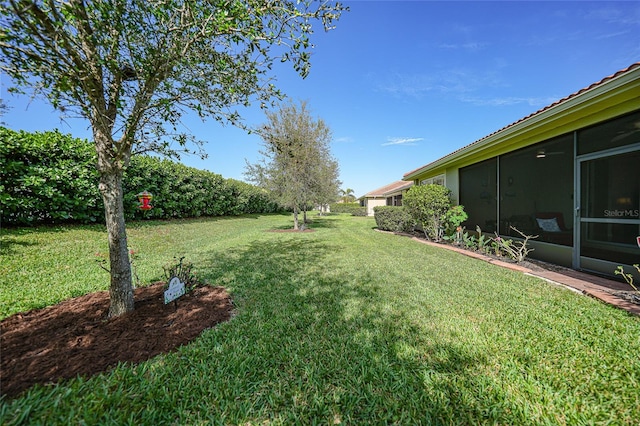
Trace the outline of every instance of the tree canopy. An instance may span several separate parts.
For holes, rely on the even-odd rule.
[[[345,189],[340,189],[340,193],[341,199],[343,203],[347,203],[354,202],[356,199],[355,193],[353,189],[351,188],[347,188]]]
[[[281,204],[293,210],[294,216],[294,229],[298,229],[298,215],[300,211],[306,212],[310,206],[330,203],[337,197],[339,185],[339,167],[337,161],[332,157],[329,144],[332,138],[331,130],[322,119],[313,119],[305,101],[298,106],[292,103],[281,105],[279,109],[267,112],[267,122],[262,126],[261,133],[263,140],[262,161],[256,164],[247,164],[245,175],[252,181],[275,194]]]
[[[126,160],[127,148],[133,148],[132,152],[151,151],[173,153],[170,142],[176,140],[184,149],[190,135],[179,126],[182,116],[188,111],[195,111],[202,117],[212,117],[221,121],[240,124],[240,114],[233,107],[249,105],[253,100],[267,105],[283,96],[274,84],[274,77],[270,71],[276,61],[291,61],[295,69],[304,77],[310,72],[311,21],[319,20],[325,30],[330,30],[344,9],[339,3],[248,0],[155,0],[66,1],[9,0],[0,2],[2,69],[13,79],[13,91],[29,90],[50,100],[53,106],[68,114],[84,117],[108,133],[116,144],[112,151],[119,160]]]
[[[277,61],[290,62],[302,78],[309,74],[312,24],[319,23],[324,30],[330,30],[346,8],[339,4],[326,1],[254,0],[0,0],[0,67],[11,79],[11,90],[43,97],[65,114],[85,117],[90,123],[97,155],[97,166],[100,176],[99,188],[103,197],[110,249],[111,299],[110,316],[116,316],[133,309],[133,296],[122,201],[122,174],[133,154],[152,151],[173,155],[199,145],[181,125],[182,116],[189,111],[227,123],[243,126],[237,107],[257,102],[267,107],[284,96],[274,84],[272,68]]]

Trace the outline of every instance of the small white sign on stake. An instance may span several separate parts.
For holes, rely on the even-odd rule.
[[[181,296],[185,294],[185,284],[181,282],[178,277],[174,277],[170,279],[168,289],[164,293],[164,303],[167,304],[175,300]]]

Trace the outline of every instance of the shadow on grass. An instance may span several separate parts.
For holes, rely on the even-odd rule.
[[[443,339],[433,324],[439,318],[425,306],[419,321],[412,318],[410,310],[402,299],[394,298],[393,288],[368,270],[349,270],[334,261],[339,256],[349,256],[339,244],[311,239],[289,238],[282,235],[222,252],[211,251],[201,270],[209,282],[229,288],[238,312],[234,319],[208,332],[176,353],[155,359],[132,368],[121,366],[108,376],[75,382],[73,390],[60,386],[37,396],[39,409],[30,414],[36,418],[54,405],[89,423],[126,423],[132,421],[131,412],[138,423],[163,424],[169,419],[178,424],[214,423],[219,424],[454,424],[473,424],[485,421],[508,424],[523,423],[515,407],[504,413],[499,406],[489,413],[486,406],[506,398],[499,389],[486,384],[477,372],[486,361],[483,355],[450,339]]]
[[[486,395],[477,395],[482,379],[476,375],[479,366],[486,362],[484,355],[435,335],[432,325],[411,320],[404,306],[376,276],[366,271],[347,271],[332,267],[331,260],[340,250],[339,246],[320,241],[287,239],[280,241],[259,241],[244,247],[212,255],[210,264],[203,266],[209,279],[231,288],[239,314],[225,334],[211,334],[202,338],[202,346],[192,345],[187,351],[194,359],[202,356],[202,347],[222,347],[220,352],[195,361],[199,366],[210,365],[209,369],[183,372],[188,375],[205,375],[212,383],[229,380],[218,375],[220,370],[234,372],[233,399],[238,400],[249,399],[255,412],[248,414],[239,403],[224,421],[232,423],[264,418],[306,423],[334,417],[350,422],[390,422],[429,423],[464,419],[471,422],[484,418],[486,409],[481,402],[483,398],[501,400],[505,397],[497,391],[486,390]],[[427,311],[422,317],[427,321],[437,319]]]
[[[338,227],[335,221],[325,216],[314,216],[316,217],[311,217],[310,222],[306,225],[312,229],[333,229]]]
[[[16,247],[26,247],[38,245],[34,242],[20,240],[13,236],[2,236],[0,239],[0,255],[7,256],[16,254]]]
[[[33,227],[5,228],[0,230],[0,254],[4,256],[15,255],[17,247],[27,247],[38,246],[37,238],[32,238],[33,235],[56,234],[81,230],[89,234],[96,234],[96,238],[101,238],[106,239],[106,228],[102,225],[42,225]],[[49,241],[45,237],[42,241]]]
[[[260,214],[256,213],[254,214],[245,214],[234,216],[212,216],[193,218],[156,219],[151,219],[131,220],[126,222],[127,229],[134,229],[159,226],[164,226],[168,224],[174,225],[187,224],[196,224],[243,219],[259,219],[268,216],[284,216],[288,214],[284,213],[270,213]]]
[[[322,217],[310,217],[304,225],[305,230],[330,229],[337,228],[337,225],[331,219],[327,219],[325,215]],[[293,230],[293,219],[290,224],[277,227],[274,227],[273,230]],[[302,219],[300,219],[299,225],[303,226]]]

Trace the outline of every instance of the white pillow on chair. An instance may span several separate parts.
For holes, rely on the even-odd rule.
[[[543,231],[548,232],[561,232],[561,230],[558,224],[557,220],[558,219],[554,217],[552,218],[544,219],[540,218],[536,218],[538,225]]]

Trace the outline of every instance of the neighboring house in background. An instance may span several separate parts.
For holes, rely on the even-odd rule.
[[[403,192],[409,189],[413,184],[413,182],[401,181],[398,181],[369,192],[358,199],[362,207],[366,207],[368,216],[374,216],[374,207],[379,206],[402,206],[402,200]]]
[[[528,235],[540,235],[530,243],[534,250],[529,256],[577,269],[612,275],[617,265],[624,265],[628,272],[634,272],[630,265],[640,262],[640,63],[636,63],[444,157],[405,174],[403,179],[416,184],[441,182],[451,190],[454,201],[464,206],[469,218],[464,224],[468,230],[475,230],[478,225],[483,231],[517,238],[512,226]]]

